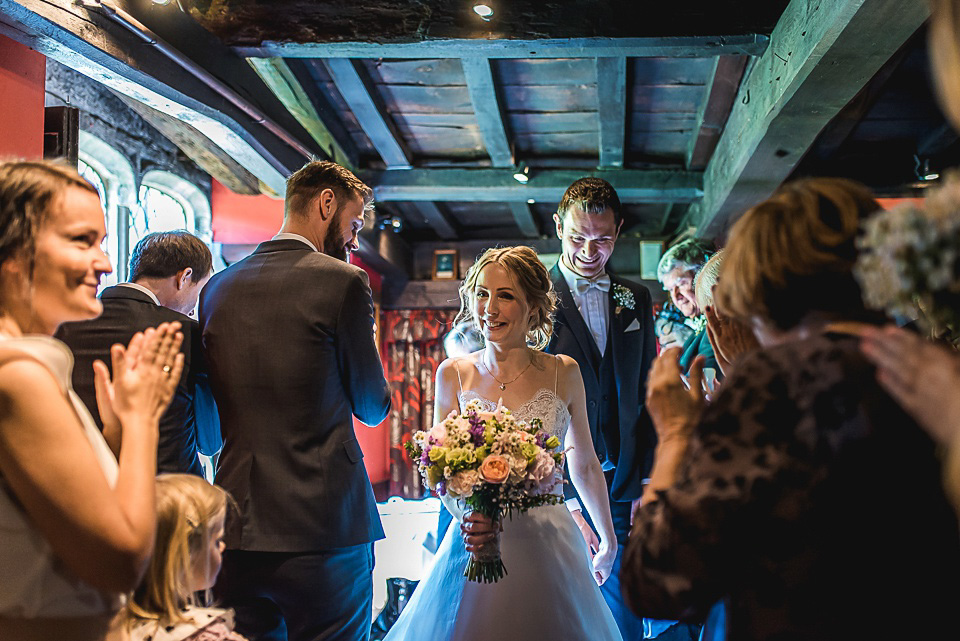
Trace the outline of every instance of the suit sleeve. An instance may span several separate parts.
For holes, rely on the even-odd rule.
[[[388,414],[390,406],[390,390],[385,378],[381,359],[375,343],[373,331],[374,317],[373,301],[366,273],[361,271],[350,277],[338,316],[336,335],[337,359],[341,378],[354,414],[364,424],[374,426],[384,420]]]
[[[645,287],[640,287],[638,315],[641,320],[641,329],[643,333],[638,396],[640,403],[637,428],[639,437],[637,441],[637,446],[645,449],[638,453],[638,463],[641,475],[644,479],[648,477],[652,468],[653,460],[653,455],[657,442],[656,432],[645,404],[646,388],[649,372],[657,355],[657,341],[654,329],[654,321],[652,299],[649,290]]]

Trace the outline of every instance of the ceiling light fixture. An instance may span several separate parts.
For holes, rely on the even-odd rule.
[[[165,6],[170,4],[172,0],[152,0],[153,3],[158,5]]]
[[[529,198],[527,201],[528,204],[535,204],[535,202],[536,202],[534,198]]]
[[[522,184],[527,184],[529,180],[529,166],[524,162],[520,162],[517,166],[513,175],[513,178],[518,182]]]
[[[473,10],[479,17],[485,21],[490,21],[494,13],[493,8],[486,4],[478,3],[473,6]]]
[[[936,180],[940,178],[940,173],[931,169],[929,158],[921,160],[919,156],[915,154],[914,158],[915,162],[915,172],[918,180],[927,182]]]

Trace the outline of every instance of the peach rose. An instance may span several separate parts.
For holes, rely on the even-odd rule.
[[[479,469],[480,475],[484,481],[497,484],[503,483],[508,477],[510,473],[510,465],[505,457],[498,455],[490,455],[484,460]]]

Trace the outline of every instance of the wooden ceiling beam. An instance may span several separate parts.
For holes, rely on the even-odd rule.
[[[626,128],[626,108],[627,62],[625,57],[603,57],[596,60],[599,128],[599,167],[604,168],[619,168],[623,166]]]
[[[490,60],[486,58],[463,58],[461,63],[480,132],[493,167],[515,167],[515,159],[512,146],[506,129],[504,114],[493,75]]]
[[[516,223],[522,234],[525,238],[536,238],[540,236],[540,232],[531,208],[527,202],[510,202],[509,206]]]
[[[417,210],[436,232],[438,237],[444,240],[454,240],[458,238],[458,233],[456,227],[448,213],[442,210],[435,202],[429,201],[418,201],[413,203]]]
[[[694,172],[654,170],[581,171],[577,170],[532,170],[528,183],[522,184],[514,180],[512,169],[413,169],[363,172],[362,177],[374,190],[376,201],[490,202],[526,202],[530,199],[540,202],[558,203],[565,190],[577,179],[590,175],[601,177],[610,182],[617,190],[621,201],[628,203],[646,203],[691,202],[703,196],[703,174]]]
[[[697,226],[699,236],[721,237],[731,221],[749,207],[769,196],[790,174],[825,127],[929,17],[929,9],[926,0],[834,0],[812,4],[806,0],[791,0],[771,35],[770,47],[748,72],[715,151],[704,173],[705,192],[702,202],[692,207],[686,221]]]
[[[286,108],[311,136],[328,158],[354,171],[358,161],[355,150],[347,151],[337,140],[319,114],[300,82],[284,59],[280,58],[252,58],[247,60],[259,76]]]
[[[705,87],[705,99],[701,104],[697,114],[697,123],[687,151],[685,166],[691,170],[704,170],[716,147],[732,108],[748,61],[747,56],[723,56],[717,58],[711,77]]]
[[[216,91],[197,74],[174,62],[160,47],[178,47],[179,42],[148,44],[145,39],[153,36],[140,36],[93,8],[86,8],[74,2],[49,2],[41,0],[0,0],[0,32],[77,71],[119,93],[191,126],[255,176],[269,191],[282,196],[287,175],[301,166],[308,159],[268,129],[262,119],[258,120]],[[209,55],[221,61],[231,59],[243,67],[252,79],[247,89],[255,90],[260,83],[253,71],[229,49],[221,46]],[[266,108],[265,114],[298,136],[301,128],[277,102],[278,109]],[[257,98],[268,104],[275,99],[265,86]],[[204,30],[186,17],[199,32]]]
[[[325,58],[405,58],[409,59],[462,58],[582,58],[609,57],[709,57],[719,55],[762,55],[770,39],[757,33],[748,35],[617,38],[568,38],[528,40],[469,38],[433,39],[410,42],[331,42],[301,43],[266,41],[257,46],[242,46],[233,48],[243,57]]]
[[[407,169],[412,167],[412,156],[381,100],[373,83],[359,61],[342,58],[336,58],[322,61],[337,88],[349,106],[361,127],[389,169]]]

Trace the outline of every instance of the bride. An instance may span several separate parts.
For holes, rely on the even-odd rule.
[[[542,419],[543,429],[565,442],[570,476],[589,513],[594,516],[602,540],[593,560],[575,523],[564,504],[540,506],[497,525],[477,513],[464,514],[464,503],[444,496],[444,503],[461,525],[452,524],[438,551],[433,566],[386,637],[386,641],[499,639],[505,641],[545,638],[576,640],[618,641],[622,638],[598,587],[609,576],[617,550],[604,479],[589,432],[583,383],[576,362],[565,356],[556,357],[542,353],[551,336],[555,294],[547,271],[532,248],[522,246],[487,250],[468,271],[460,289],[462,317],[471,317],[485,339],[485,348],[468,356],[446,360],[438,368],[434,420],[439,423],[452,410],[462,411],[468,402],[476,399],[491,412],[500,398],[518,420]],[[500,548],[507,575],[495,584],[468,582],[463,576],[472,547],[490,541],[497,527],[502,527]]]

